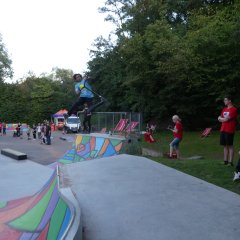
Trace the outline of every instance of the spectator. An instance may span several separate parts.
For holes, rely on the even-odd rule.
[[[20,124],[19,131],[19,135],[22,140],[23,137],[23,128],[24,128],[22,124]],[[30,126],[28,126],[30,130],[31,132],[31,130]]]
[[[47,121],[45,134],[46,138],[46,143],[47,145],[51,145],[51,127],[49,123]]]
[[[2,126],[3,135],[6,135],[6,123],[4,122],[3,121]]]
[[[41,144],[45,143],[45,130],[46,128],[44,124],[41,124],[41,143],[40,141]]]
[[[21,123],[18,123],[17,127],[16,128],[17,133],[17,137],[20,137],[21,133],[20,134],[21,127]]]
[[[150,128],[148,123],[146,127],[146,132],[144,134],[144,141],[149,143],[153,143],[157,141],[153,138],[153,133],[155,129],[156,125],[150,125]]]
[[[37,140],[36,139],[37,128],[34,123],[32,129],[33,136],[33,140]]]
[[[172,131],[174,139],[173,140],[170,144],[170,150],[169,157],[172,158],[173,156],[173,150],[175,149],[177,157],[177,159],[180,159],[179,145],[182,140],[183,134],[183,126],[181,122],[181,120],[178,115],[174,115],[172,118],[173,123],[175,123],[175,124],[174,128],[168,127],[168,130]]]
[[[220,135],[220,145],[224,146],[224,165],[228,165],[233,166],[234,149],[233,144],[234,138],[234,134],[236,130],[237,120],[237,108],[234,107],[232,101],[232,97],[228,96],[224,98],[224,104],[225,106],[222,111],[220,117],[219,115],[218,120],[221,124]]]
[[[37,130],[37,134],[39,141],[41,138],[41,125],[42,124],[38,123]]]
[[[0,136],[2,136],[2,123],[0,121]]]
[[[27,125],[27,130],[26,131],[27,135],[27,139],[30,140],[31,138],[30,139],[31,129],[29,125]]]

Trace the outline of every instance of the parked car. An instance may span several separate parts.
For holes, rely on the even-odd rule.
[[[81,122],[79,117],[75,116],[70,116],[65,123],[64,128],[65,126],[65,132],[68,133],[73,132],[75,133],[80,132],[81,128]]]

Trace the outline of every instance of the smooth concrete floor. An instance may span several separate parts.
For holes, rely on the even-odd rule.
[[[240,229],[239,225],[240,215],[240,196],[234,193],[173,169],[167,167],[143,157],[138,157],[124,154],[117,156],[71,164],[66,166],[65,170],[71,179],[72,183],[72,189],[76,194],[79,201],[83,216],[84,236],[84,240],[197,240],[234,240],[240,238]]]
[[[53,173],[53,169],[28,160],[20,160],[20,161],[4,156],[0,154],[0,201],[6,201],[28,196],[32,195],[39,191],[45,184],[52,174]]]

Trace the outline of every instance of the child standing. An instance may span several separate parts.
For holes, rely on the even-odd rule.
[[[172,131],[174,139],[173,140],[170,144],[170,152],[169,157],[172,158],[173,156],[173,150],[175,149],[177,157],[177,159],[180,159],[179,145],[182,139],[183,135],[183,126],[181,122],[181,120],[178,115],[174,115],[172,118],[173,123],[175,124],[174,128],[168,128],[168,130]]]

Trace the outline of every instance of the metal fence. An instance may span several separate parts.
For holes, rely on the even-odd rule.
[[[140,132],[142,128],[142,117],[141,113],[131,112],[93,112],[92,115],[91,123],[92,125],[92,132],[99,132],[105,127],[107,132],[112,131],[116,126],[120,120],[121,119],[127,119],[128,121],[128,123],[134,122],[138,122],[138,124],[134,129],[134,131],[139,132]]]

